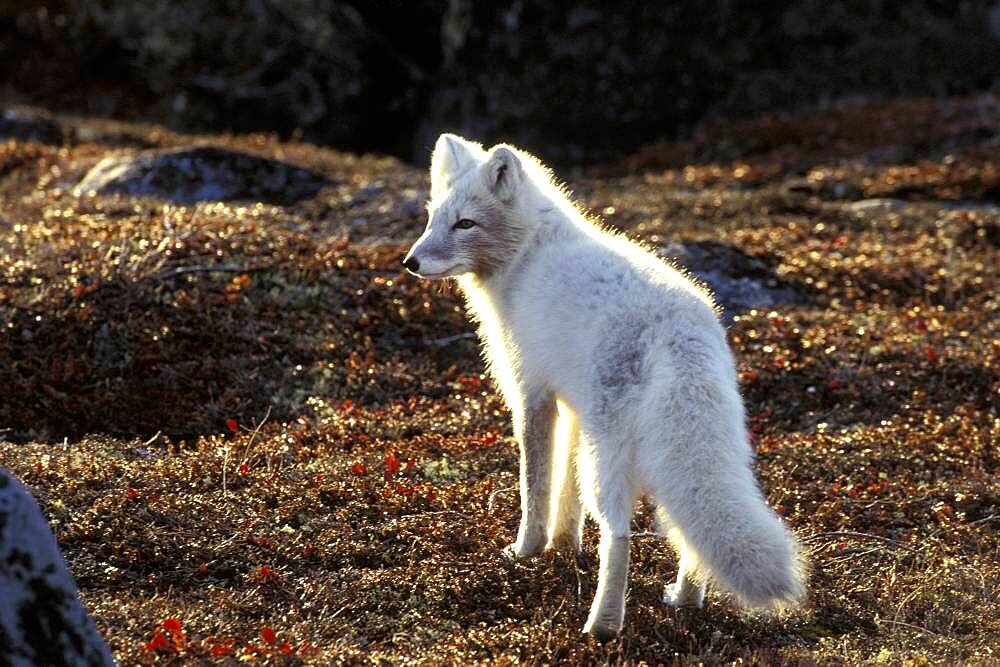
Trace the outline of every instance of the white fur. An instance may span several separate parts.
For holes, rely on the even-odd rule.
[[[751,468],[752,459],[732,356],[710,296],[675,269],[629,239],[600,228],[579,211],[545,168],[527,153],[505,146],[489,151],[452,135],[444,135],[435,150],[428,229],[409,253],[415,257],[441,241],[452,219],[463,217],[470,201],[501,205],[508,220],[524,228],[523,238],[502,267],[485,277],[462,271],[469,264],[461,249],[461,237],[449,237],[450,256],[437,258],[436,270],[459,258],[454,271],[484,343],[487,363],[511,409],[522,452],[522,522],[511,555],[529,555],[559,542],[579,547],[580,503],[601,527],[599,590],[585,630],[603,638],[616,634],[622,623],[631,516],[638,496],[648,494],[656,504],[666,533],[680,554],[679,580],[665,591],[665,599],[672,604],[700,603],[709,578],[749,607],[780,608],[794,604],[804,596],[803,573],[797,547],[788,530],[765,501]],[[556,427],[547,420],[551,401],[558,402]],[[508,162],[497,183],[497,160]]]

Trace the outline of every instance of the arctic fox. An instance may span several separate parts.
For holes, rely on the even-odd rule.
[[[429,223],[402,263],[410,272],[425,278],[456,278],[479,330],[488,367],[509,405],[520,452],[521,521],[515,541],[506,548],[511,557],[525,557],[562,544],[580,549],[584,507],[600,527],[598,586],[584,631],[602,640],[615,636],[623,626],[631,518],[639,495],[647,494],[655,504],[662,528],[679,553],[679,574],[663,595],[669,605],[701,604],[708,579],[733,594],[747,607],[777,609],[793,606],[805,596],[800,552],[788,529],[766,503],[751,469],[752,458],[734,363],[711,296],[643,247],[590,221],[537,158],[504,144],[490,149],[447,133],[437,140],[432,157]]]

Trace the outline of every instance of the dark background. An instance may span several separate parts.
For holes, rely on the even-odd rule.
[[[487,142],[509,139],[561,164],[610,160],[660,137],[682,136],[704,121],[861,99],[953,95],[997,87],[1000,70],[1000,3],[984,1],[806,0],[795,2],[560,2],[525,0],[499,3],[452,1],[218,0],[90,0],[47,2],[28,1],[0,3],[0,72],[3,102],[36,104],[60,112],[157,121],[187,131],[272,131],[354,151],[391,153],[421,164],[438,132],[451,129]]]

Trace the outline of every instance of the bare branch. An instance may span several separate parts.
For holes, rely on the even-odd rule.
[[[818,541],[832,538],[845,537],[876,540],[908,550],[918,552],[919,548],[900,541],[873,534],[853,531],[834,531],[815,534],[804,538],[801,540],[806,543]]]

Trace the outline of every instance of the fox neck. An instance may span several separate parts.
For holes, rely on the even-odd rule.
[[[506,262],[488,275],[469,273],[457,277],[458,284],[465,297],[467,310],[472,319],[481,324],[497,317],[513,288],[517,277],[524,274],[524,268],[539,250],[552,243],[564,243],[577,236],[587,234],[589,225],[561,194],[556,197],[546,192],[535,192],[526,202],[525,210],[519,211],[517,215],[531,218],[524,236],[517,249]]]

